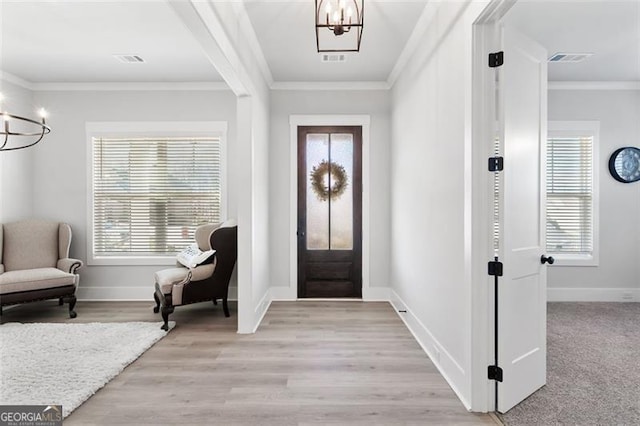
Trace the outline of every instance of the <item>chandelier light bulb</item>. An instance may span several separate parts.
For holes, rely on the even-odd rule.
[[[331,13],[332,9],[330,1],[326,4],[325,10],[328,16]]]
[[[340,18],[340,15],[338,11],[334,11],[333,16],[333,21],[334,23],[338,23]]]
[[[38,115],[40,116],[42,124],[46,124],[47,111],[43,108],[40,108],[38,112]]]
[[[350,6],[347,10],[347,15],[350,19],[353,15],[353,11],[351,7]]]
[[[8,141],[8,135],[10,134],[10,130],[9,126],[10,116],[6,113],[2,113],[3,121],[3,131],[2,133],[4,141],[2,142],[1,148],[5,147]]]

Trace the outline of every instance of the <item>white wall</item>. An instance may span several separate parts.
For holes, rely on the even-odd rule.
[[[236,217],[238,179],[233,165],[236,160],[235,131],[235,96],[229,91],[51,91],[34,93],[38,102],[46,106],[50,113],[49,122],[53,130],[46,140],[33,149],[33,215],[69,222],[72,227],[74,235],[70,254],[86,261],[87,215],[87,160],[86,122],[107,121],[226,121],[228,125],[227,141],[228,163],[228,217]],[[81,279],[78,294],[79,298],[98,299],[152,299],[154,279],[154,272],[163,268],[158,266],[86,266],[80,271]]]
[[[251,166],[252,170],[253,204],[252,208],[253,232],[252,280],[253,287],[252,298],[255,313],[261,316],[266,310],[269,297],[270,275],[269,243],[272,233],[269,227],[270,217],[270,207],[272,203],[269,192],[270,184],[269,172],[270,168],[269,156],[270,144],[269,133],[270,129],[269,116],[269,106],[268,99],[264,101],[253,99],[252,118],[253,130],[252,135],[253,149]],[[257,326],[262,317],[256,317],[255,321]]]
[[[0,223],[9,222],[33,217],[32,189],[33,187],[31,158],[35,150],[40,149],[40,144],[34,147],[21,150],[0,152]],[[1,89],[3,99],[0,103],[0,111],[6,111],[12,114],[35,119],[38,105],[34,105],[33,93],[29,90],[2,80]],[[16,122],[10,123],[12,130],[17,130],[20,123]],[[47,136],[41,144],[47,143]],[[33,128],[23,129],[33,131]],[[12,145],[10,140],[7,146]],[[0,125],[4,125],[1,119]],[[4,142],[3,138],[0,143]]]
[[[269,260],[269,241],[270,237],[269,222],[269,92],[268,83],[261,71],[261,63],[254,48],[258,43],[250,27],[242,2],[197,2],[191,1],[201,20],[192,21],[192,27],[205,23],[206,31],[198,36],[203,47],[213,60],[217,69],[237,95],[237,126],[238,158],[234,164],[238,171],[238,308],[238,332],[251,333],[257,329],[271,301],[271,294],[269,290],[270,267]]]
[[[428,3],[427,8],[435,8],[433,18],[414,55],[393,88],[392,101],[391,178],[391,242],[388,250],[391,260],[392,301],[399,310],[408,310],[400,314],[466,406],[471,406],[471,303],[470,266],[465,248],[470,229],[465,219],[465,212],[471,209],[470,200],[464,197],[470,171],[465,169],[465,162],[470,154],[467,140],[470,129],[471,94],[472,24],[484,6],[483,4],[460,2]]]
[[[596,166],[600,175],[600,212],[599,231],[600,245],[599,266],[576,267],[556,266],[548,268],[548,278],[549,296],[551,300],[623,300],[625,294],[631,295],[636,301],[640,301],[640,183],[622,184],[612,178],[608,170],[608,160],[613,151],[624,146],[640,147],[640,90],[550,90],[548,98],[548,120],[563,121],[591,120],[600,122],[599,148],[600,160]]]
[[[298,283],[290,283],[290,223],[297,221],[297,217],[291,217],[290,204],[291,190],[290,179],[291,149],[289,116],[297,114],[370,115],[370,244],[371,250],[370,287],[389,287],[390,164],[390,95],[388,91],[314,91],[275,90],[271,95],[271,139],[269,156],[272,166],[270,172],[270,220],[271,236],[270,245],[271,279],[272,287],[280,287],[278,294],[294,295]],[[282,291],[284,287],[288,287],[288,291]]]

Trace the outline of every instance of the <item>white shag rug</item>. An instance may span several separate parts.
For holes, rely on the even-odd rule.
[[[167,333],[160,329],[161,323],[136,322],[122,323],[84,323],[68,324],[46,323],[8,323],[0,326],[0,405],[62,405],[64,418],[116,376]],[[169,322],[171,329],[175,322]]]

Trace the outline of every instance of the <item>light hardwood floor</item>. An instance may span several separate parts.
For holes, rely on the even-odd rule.
[[[406,328],[388,303],[306,301],[302,302],[274,302],[255,335],[237,335],[235,304],[231,304],[232,316],[225,319],[220,306],[204,303],[178,308],[170,319],[178,323],[172,331],[64,420],[66,425],[119,424],[239,425],[374,424],[394,425],[497,424],[492,416],[468,413]],[[2,322],[49,322],[160,321],[160,316],[151,312],[152,303],[130,302],[79,302],[76,308],[78,318],[69,320],[65,309],[50,301],[22,306],[4,312]]]

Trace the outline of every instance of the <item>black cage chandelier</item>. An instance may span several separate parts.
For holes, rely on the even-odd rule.
[[[315,24],[317,47],[317,52],[358,52],[360,48],[364,19],[364,0],[315,0]]]

